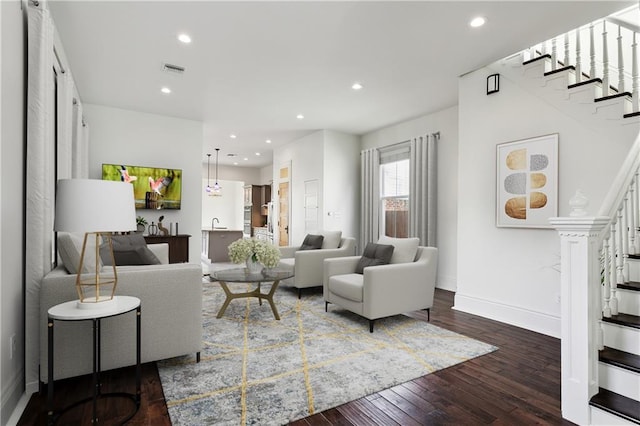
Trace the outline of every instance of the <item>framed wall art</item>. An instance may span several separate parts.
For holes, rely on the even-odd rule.
[[[497,145],[497,160],[496,227],[551,228],[548,219],[557,216],[558,172],[558,134],[557,133]]]

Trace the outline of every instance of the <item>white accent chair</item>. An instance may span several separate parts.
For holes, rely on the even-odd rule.
[[[301,297],[302,288],[319,287],[323,285],[323,262],[325,259],[346,257],[355,255],[356,238],[346,237],[340,237],[337,248],[324,248],[312,250],[300,250],[300,246],[292,246],[280,247],[281,257],[280,266],[293,269],[295,273],[294,277],[281,281],[286,285],[290,285],[298,289],[298,298]]]
[[[433,305],[437,267],[438,248],[419,246],[414,261],[406,263],[395,263],[365,267],[362,274],[355,273],[360,256],[324,260],[323,287],[326,312],[330,303],[335,304],[347,310],[369,319],[370,332],[373,332],[374,320],[417,310],[427,310],[428,316]]]

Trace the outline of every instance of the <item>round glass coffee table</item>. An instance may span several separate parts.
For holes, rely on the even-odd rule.
[[[262,299],[268,300],[276,320],[280,320],[278,312],[273,300],[273,296],[281,280],[293,277],[294,271],[286,268],[276,267],[277,268],[265,269],[258,273],[251,273],[245,268],[239,268],[216,271],[211,274],[210,279],[213,282],[218,281],[226,294],[226,299],[222,307],[218,313],[216,318],[221,318],[232,299],[254,297],[259,298],[259,304],[262,305]],[[232,282],[255,283],[257,287],[253,290],[248,292],[232,293],[227,284]],[[261,293],[261,284],[272,282],[270,291],[267,293]]]

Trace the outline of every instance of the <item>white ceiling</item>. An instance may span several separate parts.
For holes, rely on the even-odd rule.
[[[457,104],[457,77],[543,40],[636,3],[632,1],[510,1],[340,2],[144,1],[51,1],[50,7],[83,102],[105,105],[204,122],[203,161],[219,146],[221,164],[232,164],[227,154],[238,153],[240,166],[261,167],[272,163],[272,149],[320,129],[337,130],[358,135]],[[187,68],[183,75],[162,72],[162,64],[166,62]],[[489,19],[483,28],[469,28],[468,21],[478,14]],[[189,34],[193,41],[187,46],[175,38],[181,31]],[[365,88],[356,92],[349,87],[358,80]],[[160,93],[162,85],[173,89],[170,95]],[[298,113],[304,114],[304,120],[295,119]]]

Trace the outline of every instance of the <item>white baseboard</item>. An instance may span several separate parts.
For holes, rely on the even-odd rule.
[[[17,406],[13,411],[11,416],[8,420],[6,426],[13,426],[17,425],[31,397],[31,393],[23,393],[18,402]]]
[[[24,369],[22,368],[13,374],[9,381],[8,385],[1,391],[2,397],[1,403],[2,405],[2,410],[0,410],[3,414],[2,416],[4,419],[0,419],[0,423],[4,422],[6,418],[5,415],[11,408],[12,418],[14,413],[17,409],[13,409],[14,403],[19,409],[19,404],[22,398],[23,391],[22,386],[24,375]],[[8,424],[12,424],[9,421]]]
[[[488,300],[456,293],[454,303],[453,309],[498,321],[550,336],[560,338],[561,332],[561,325],[560,318],[543,313],[533,311]]]

